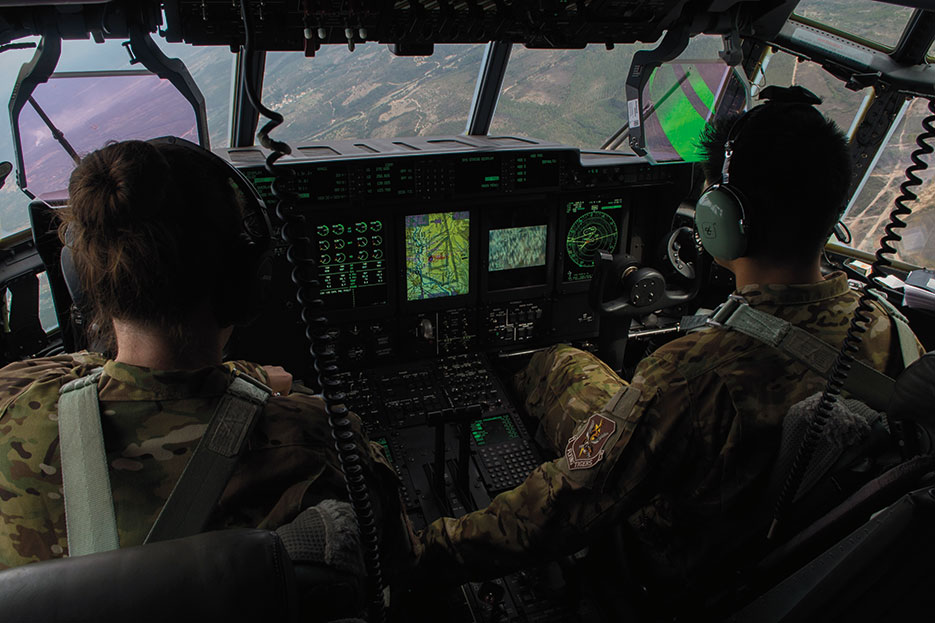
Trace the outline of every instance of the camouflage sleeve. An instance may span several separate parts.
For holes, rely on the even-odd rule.
[[[6,409],[10,404],[14,400],[28,388],[35,383],[60,378],[76,367],[80,367],[74,378],[81,375],[84,370],[89,371],[94,367],[102,365],[105,360],[101,357],[95,357],[89,353],[80,353],[73,355],[65,355],[25,360],[11,363],[0,369],[0,411]]]
[[[487,508],[456,518],[440,518],[422,533],[418,576],[451,583],[494,577],[526,565],[577,551],[597,532],[647,500],[678,465],[693,430],[687,385],[670,362],[650,357],[641,362],[632,384],[627,386],[590,355],[559,349],[549,352],[555,366],[536,383],[527,372],[518,379],[534,404],[562,405],[577,422],[571,434],[562,444],[564,455],[535,469],[521,486],[497,496]],[[590,366],[598,383],[582,393],[579,371],[582,366]],[[532,370],[545,362],[533,361],[530,365]]]
[[[250,517],[261,517],[258,528],[274,529],[293,520],[304,509],[325,499],[347,499],[347,489],[322,398],[300,392],[271,398],[265,418],[258,425],[259,438],[266,441],[242,459],[242,465],[232,478],[221,501],[222,508],[229,511],[227,525],[249,524],[242,514],[248,511]],[[400,497],[398,477],[379,444],[368,439],[358,416],[349,412],[348,417],[355,433],[354,442],[368,481],[374,513],[377,518],[385,569],[401,569],[411,565],[414,557],[414,537]],[[270,482],[292,483],[283,491],[270,487]],[[237,362],[239,370],[251,373],[250,366]]]
[[[57,506],[61,497],[61,477],[56,468],[57,444],[57,422],[53,419],[66,362],[55,358],[17,362],[0,370],[0,394],[2,401],[0,412],[0,528],[0,569],[52,557],[65,551],[64,514],[46,510]]]
[[[557,453],[561,453],[574,428],[610,399],[624,383],[603,361],[578,349],[565,345],[558,345],[535,354],[525,368],[515,376],[514,385],[518,395],[523,397],[526,413],[540,421],[537,442]]]

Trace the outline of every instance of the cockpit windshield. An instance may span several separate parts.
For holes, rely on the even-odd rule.
[[[913,9],[870,0],[801,0],[794,11],[796,15],[880,45],[888,49],[894,48],[912,14]]]
[[[193,108],[170,83],[147,71],[125,71],[121,72],[83,72],[55,74],[45,83],[39,85],[20,114],[19,123],[27,191],[36,196],[66,189],[70,173],[82,156],[108,142],[171,135],[197,142],[196,119]]]
[[[436,45],[432,56],[396,57],[385,46],[374,44],[359,45],[352,53],[346,46],[323,46],[312,59],[298,52],[276,52],[268,53],[263,88],[263,101],[286,115],[285,122],[277,131],[287,141],[297,145],[306,142],[344,138],[364,138],[463,134],[484,47],[480,45]]]
[[[310,59],[300,52],[268,52],[263,65],[263,102],[286,116],[273,135],[295,146],[334,139],[464,134],[484,53],[482,44],[435,44],[432,56],[396,57],[383,45],[367,41],[352,51],[345,45],[322,45]],[[528,136],[590,150],[628,151],[626,76],[634,52],[658,46],[659,42],[588,46],[584,49],[527,49],[521,44],[512,45],[488,134]],[[158,104],[148,94],[168,86],[151,77],[127,75],[106,87],[92,86],[93,78],[73,75],[52,80],[35,91],[34,101],[79,156],[108,140],[153,135],[150,126],[158,120],[166,133],[191,136],[191,119],[170,118],[169,110],[191,110],[180,96],[181,106]],[[652,128],[646,127],[650,159],[659,162],[694,159],[691,138],[711,107],[707,91],[717,99],[718,77],[704,79],[707,88],[684,90],[701,71],[684,72],[686,59],[704,59],[720,72],[721,36],[696,35],[674,64],[659,71],[647,89],[659,110],[651,113]],[[873,161],[855,192],[845,220],[852,233],[851,247],[868,251],[875,249],[925,115],[922,100],[916,99],[901,112],[879,156]],[[750,76],[752,97],[766,85],[803,85],[823,98],[822,112],[852,135],[873,99],[873,87],[844,82],[813,60],[774,46],[767,49],[759,73]],[[912,9],[870,0],[800,0],[791,20],[806,20],[873,49],[888,52],[896,46],[912,15]],[[170,56],[182,59],[204,95],[212,148],[228,146],[231,134],[233,55],[227,46],[194,46],[167,42],[158,35],[152,38]],[[34,194],[63,189],[74,158],[30,102],[21,111],[28,189]],[[120,42],[64,41],[58,72],[131,69]],[[897,258],[918,265],[935,265],[935,259],[925,243],[935,225],[925,184]],[[0,237],[22,230],[28,225],[26,201],[11,178],[0,191]],[[30,59],[33,50],[12,50],[0,55],[0,78],[10,89],[21,64]],[[8,132],[0,132],[0,160],[14,160]],[[680,85],[678,98],[667,95],[674,82]],[[675,127],[684,122],[693,127],[689,133]],[[125,127],[104,129],[105,122]],[[678,115],[679,105],[692,115]],[[675,72],[663,81],[661,71]]]

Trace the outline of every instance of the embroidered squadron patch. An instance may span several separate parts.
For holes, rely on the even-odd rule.
[[[616,424],[612,419],[600,414],[594,414],[588,420],[583,430],[577,435],[569,439],[565,451],[565,457],[571,470],[591,468],[602,460],[604,456],[604,446],[616,429]]]

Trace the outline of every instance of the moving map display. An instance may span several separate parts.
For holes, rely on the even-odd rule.
[[[597,250],[616,252],[619,245],[619,224],[624,204],[620,198],[599,200],[595,199],[567,202],[565,209],[565,236],[563,273],[563,281],[567,282],[589,280],[592,274]]]
[[[534,225],[530,226],[501,229],[491,229],[489,232],[488,271],[498,271],[537,266],[544,266],[546,262],[547,225]]]
[[[406,300],[412,301],[469,294],[470,216],[468,211],[458,211],[405,216],[406,291]]]

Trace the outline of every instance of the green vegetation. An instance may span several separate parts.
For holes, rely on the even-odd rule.
[[[430,58],[395,58],[385,46],[369,43],[350,53],[344,46],[327,46],[310,59],[299,53],[269,53],[263,96],[264,104],[282,112],[287,120],[273,135],[297,146],[318,141],[353,138],[456,134],[463,133],[483,50],[482,45],[438,45]],[[594,150],[626,123],[625,77],[634,52],[652,45],[617,46],[613,51],[594,45],[582,50],[531,50],[515,45],[490,133],[526,135]],[[899,186],[925,107],[916,102],[893,137],[847,219],[857,248],[874,250]],[[897,41],[911,10],[868,0],[802,0],[796,13],[890,46]],[[801,62],[782,52],[770,58],[764,84],[803,85],[825,99],[821,109],[844,130],[849,129],[867,91],[853,92],[815,63]],[[212,146],[227,145],[232,54],[226,49],[171,45],[166,51],[183,59],[206,96]],[[932,265],[935,261],[925,243],[935,226],[935,189],[923,185],[918,209],[909,219],[912,227],[900,249],[900,258],[910,262]],[[27,200],[11,181],[0,192],[0,229],[5,235],[28,226]],[[682,59],[715,58],[721,44],[719,37],[695,37]],[[5,54],[11,73],[32,54],[28,51]],[[0,157],[12,156],[8,135],[0,137]],[[106,59],[111,66],[118,60]]]

